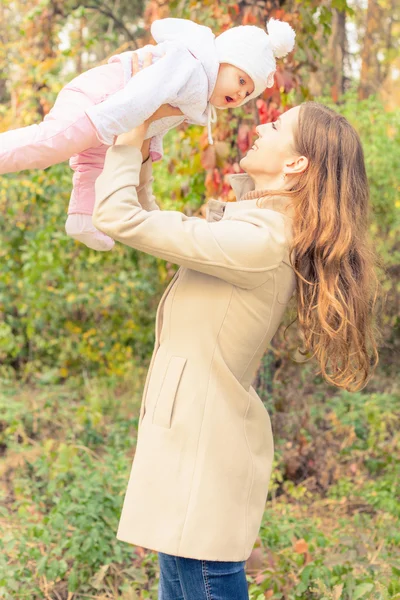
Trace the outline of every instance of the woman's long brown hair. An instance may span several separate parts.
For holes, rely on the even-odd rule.
[[[361,141],[356,131],[345,118],[324,105],[314,102],[306,102],[300,106],[298,126],[294,134],[294,150],[298,155],[308,157],[309,165],[290,190],[282,194],[291,197],[293,206],[293,236],[290,249],[290,261],[296,274],[297,317],[305,349],[300,354],[315,356],[320,364],[320,372],[328,382],[350,391],[357,391],[365,387],[379,361],[378,342],[381,334],[374,317],[382,289],[377,272],[378,267],[383,267],[372,246],[369,236],[370,205],[368,184]]]

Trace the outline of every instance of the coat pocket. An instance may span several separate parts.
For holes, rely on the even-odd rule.
[[[187,359],[187,358],[176,356],[172,356],[169,361],[158,397],[154,409],[152,423],[165,428],[171,428],[171,419],[173,407],[179,384]]]

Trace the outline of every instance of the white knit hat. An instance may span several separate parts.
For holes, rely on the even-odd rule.
[[[270,18],[267,24],[268,35],[261,27],[248,25],[233,27],[216,37],[215,42],[219,63],[227,63],[237,67],[247,73],[254,83],[254,91],[239,104],[241,105],[258,96],[268,87],[273,87],[276,65],[275,58],[282,58],[294,48],[295,32],[288,23]]]

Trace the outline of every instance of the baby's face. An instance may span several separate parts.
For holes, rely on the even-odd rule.
[[[237,107],[243,100],[247,96],[251,94],[254,90],[254,84],[251,78],[245,72],[238,68],[227,63],[220,63],[216,84],[210,99],[210,103],[219,108]]]

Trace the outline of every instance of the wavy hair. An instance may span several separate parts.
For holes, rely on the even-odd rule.
[[[385,268],[373,249],[369,236],[370,205],[369,190],[362,146],[358,134],[345,118],[326,106],[315,102],[305,102],[300,107],[298,125],[294,133],[294,151],[310,160],[307,169],[294,182],[291,190],[279,190],[282,195],[291,197],[293,206],[293,237],[290,248],[290,262],[296,274],[296,292],[297,316],[288,327],[298,319],[300,335],[303,339],[304,349],[298,351],[304,356],[316,357],[323,377],[333,385],[351,391],[357,391],[365,387],[379,362],[378,345],[382,334],[376,323],[377,300],[381,298],[382,288],[376,268]],[[277,195],[272,190],[264,196]]]

